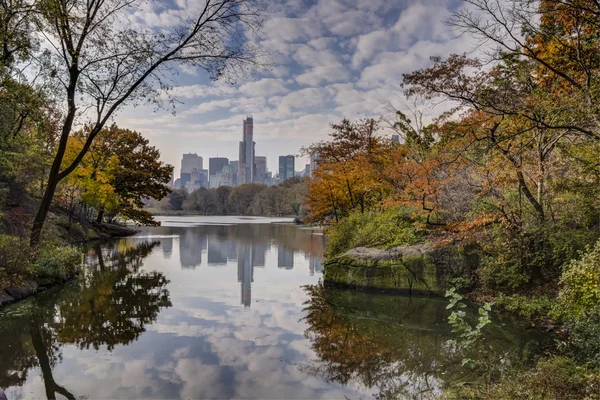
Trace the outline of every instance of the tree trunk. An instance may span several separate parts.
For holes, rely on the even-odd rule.
[[[104,208],[101,208],[98,213],[96,220],[96,223],[101,224],[103,219],[104,213]]]
[[[44,223],[50,208],[58,182],[57,176],[58,174],[54,175],[53,176],[51,172],[46,189],[43,196],[37,213],[33,223],[32,230],[30,238],[30,246],[33,247],[39,244]]]

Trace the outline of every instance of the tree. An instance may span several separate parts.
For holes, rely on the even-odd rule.
[[[144,224],[154,224],[151,214],[143,210],[145,198],[153,198],[159,201],[171,192],[167,185],[170,181],[173,167],[160,162],[160,152],[154,147],[149,145],[149,141],[138,132],[119,128],[113,124],[110,128],[103,130],[97,140],[103,150],[115,155],[119,160],[118,167],[114,173],[113,185],[118,204],[113,214],[117,213],[125,218]],[[101,207],[98,213],[97,222],[101,222],[105,210]]]
[[[468,5],[455,13],[449,22],[461,31],[470,34],[486,45],[488,58],[493,61],[500,61],[508,57],[531,65],[535,72],[537,82],[547,95],[545,105],[551,107],[553,114],[560,118],[549,119],[534,108],[523,107],[527,104],[526,98],[510,102],[501,97],[492,102],[500,112],[521,115],[542,128],[573,131],[600,140],[600,46],[597,35],[600,30],[600,3],[595,0],[544,0],[534,1],[520,0],[503,3],[492,0],[467,0]],[[452,79],[447,88],[449,93],[456,93]],[[449,65],[460,60],[452,56],[445,65]],[[473,92],[474,86],[463,86],[467,92]],[[471,97],[466,93],[465,101]]]
[[[44,0],[39,2],[40,36],[46,38],[45,70],[49,72],[48,78],[55,82],[58,96],[64,99],[65,113],[53,162],[48,175],[47,185],[32,227],[31,245],[37,244],[58,183],[70,174],[87,154],[95,138],[119,109],[128,104],[137,104],[147,99],[161,105],[161,96],[169,86],[168,72],[172,73],[178,64],[205,70],[212,79],[225,79],[231,81],[264,65],[261,54],[250,43],[247,36],[257,32],[261,25],[261,9],[254,0],[206,0],[196,5],[193,15],[182,19],[168,30],[153,30],[140,28],[129,18],[138,6],[139,0]],[[70,164],[63,168],[63,161],[68,141],[74,126],[86,121],[89,127],[83,148]]]
[[[384,139],[378,136],[379,126],[373,119],[364,119],[357,122],[352,122],[345,119],[340,123],[331,125],[333,131],[329,141],[322,141],[303,149],[304,153],[310,155],[319,154],[319,166],[313,174],[313,178],[308,186],[306,205],[315,221],[323,221],[332,215],[337,219],[347,216],[354,210],[361,212],[367,210],[380,200],[382,187],[375,177],[375,172],[382,159],[379,158],[380,150],[384,144]]]
[[[213,214],[217,209],[217,204],[214,191],[208,189],[204,187],[201,187],[188,195],[184,202],[182,206],[184,210],[189,211],[195,211],[199,212],[204,215]]]
[[[168,200],[172,210],[182,210],[183,204],[187,196],[187,192],[184,190],[173,190],[168,196]]]
[[[217,213],[221,215],[227,215],[229,211],[228,207],[228,203],[229,197],[232,191],[232,188],[228,186],[219,186],[215,191],[215,202],[216,200]]]
[[[254,200],[258,195],[261,192],[266,189],[266,186],[261,184],[250,183],[238,186],[233,189],[229,197],[229,210],[234,215],[252,215],[252,211],[251,207]]]

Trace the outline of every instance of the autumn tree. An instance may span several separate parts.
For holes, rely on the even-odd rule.
[[[370,208],[373,203],[381,198],[380,187],[373,178],[371,165],[375,162],[377,150],[382,146],[382,138],[378,135],[379,127],[376,121],[372,119],[366,119],[355,122],[344,119],[338,124],[331,124],[332,131],[330,140],[322,141],[303,149],[303,153],[310,156],[318,156],[319,164],[308,187],[306,205],[312,218],[316,221],[322,221],[329,217],[333,217],[337,220],[355,210],[361,212]]]
[[[152,217],[148,212],[143,210],[144,205],[143,200],[149,198],[160,200],[171,192],[167,185],[170,181],[173,167],[160,161],[160,152],[154,147],[150,145],[148,140],[138,132],[119,128],[115,124],[102,131],[97,139],[98,147],[104,152],[112,154],[118,158],[118,167],[114,173],[113,187],[119,205],[111,215],[119,215],[125,218],[144,224],[154,224]],[[101,222],[105,210],[101,208],[98,213],[97,222]]]
[[[96,210],[96,222],[101,223],[105,214],[112,218],[119,216],[143,224],[150,225],[154,224],[151,214],[143,210],[145,197],[160,200],[171,192],[167,185],[172,172],[172,167],[161,162],[159,151],[155,148],[138,132],[119,128],[113,124],[110,128],[103,130],[75,171],[66,178],[60,192],[61,198],[73,215],[74,202],[79,200]],[[70,138],[65,156],[65,163],[71,162],[79,153],[85,141],[85,130]]]
[[[181,65],[206,71],[211,78],[232,81],[264,65],[261,55],[248,38],[259,30],[261,25],[261,7],[253,0],[207,0],[194,4],[193,11],[166,29],[153,29],[144,27],[130,19],[140,2],[135,0],[44,0],[35,3],[39,17],[39,36],[44,38],[44,71],[48,72],[47,78],[55,83],[57,97],[62,99],[64,113],[54,159],[48,175],[47,185],[32,227],[31,245],[37,244],[58,183],[72,173],[90,149],[95,139],[117,111],[129,104],[138,104],[144,101],[153,101],[160,105],[160,100],[169,86],[169,76]],[[82,149],[69,165],[62,166],[68,142],[74,127],[85,123],[89,126]]]

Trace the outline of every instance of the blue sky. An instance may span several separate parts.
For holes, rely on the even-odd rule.
[[[430,65],[429,56],[441,56],[468,51],[472,48],[464,37],[457,39],[451,29],[443,23],[450,11],[461,5],[457,1],[357,0],[278,0],[270,2],[260,46],[274,52],[272,70],[235,85],[213,83],[201,72],[182,69],[176,78],[177,86],[172,92],[182,103],[177,106],[176,115],[143,107],[126,109],[116,119],[120,126],[138,130],[161,150],[163,161],[175,165],[177,174],[182,153],[195,152],[202,156],[208,166],[208,157],[223,156],[233,160],[238,158],[238,143],[241,139],[243,118],[250,114],[254,115],[256,155],[267,155],[269,169],[276,172],[278,155],[298,154],[301,147],[325,138],[330,130],[329,124],[345,118],[376,117],[388,113],[386,102],[403,109],[403,100],[400,85],[402,74]],[[186,10],[194,0],[177,0],[166,7],[164,1],[150,2],[137,13],[138,18],[153,26],[167,26],[175,8]],[[298,171],[307,160],[300,158],[296,163]]]

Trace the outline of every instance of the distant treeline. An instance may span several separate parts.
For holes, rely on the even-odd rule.
[[[294,177],[286,180],[277,186],[268,186],[254,183],[241,185],[237,187],[222,186],[218,188],[200,188],[190,193],[185,190],[175,190],[159,202],[152,199],[147,202],[147,209],[163,211],[183,211],[205,215],[244,215],[267,216],[305,216],[303,205],[308,183],[305,178]]]

